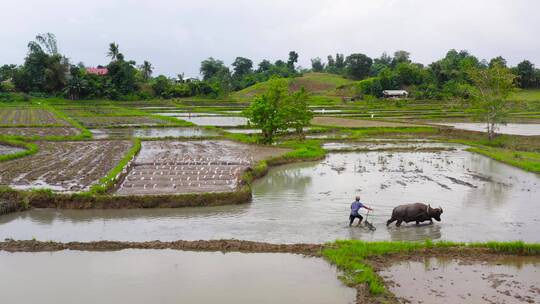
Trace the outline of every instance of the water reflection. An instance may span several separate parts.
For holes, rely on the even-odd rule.
[[[457,241],[522,240],[530,242],[540,242],[540,236],[537,232],[537,225],[540,221],[540,209],[531,207],[531,203],[538,201],[540,177],[463,150],[437,152],[382,152],[329,154],[324,161],[291,164],[271,169],[267,176],[253,184],[253,202],[247,205],[200,208],[131,210],[34,210],[0,217],[0,238],[30,239],[83,240],[109,239],[114,240],[189,240],[230,238],[281,243],[317,243],[347,238],[373,240],[411,240],[440,239]],[[412,202],[423,202],[443,208],[442,222],[436,222],[432,225],[415,227],[414,223],[400,227],[385,227],[394,206]],[[347,227],[350,202],[359,193],[365,203],[376,208],[370,220],[378,229],[374,232],[358,227]]]

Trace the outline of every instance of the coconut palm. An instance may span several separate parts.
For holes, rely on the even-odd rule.
[[[109,44],[109,51],[107,52],[107,56],[111,58],[112,61],[116,60],[118,58],[119,50],[119,45],[113,42]]]
[[[153,67],[151,63],[145,60],[141,66],[140,65],[140,69],[143,75],[143,79],[147,82],[150,78],[153,71]]]

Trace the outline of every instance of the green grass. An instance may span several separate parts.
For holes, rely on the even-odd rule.
[[[28,143],[17,140],[10,137],[0,136],[0,143],[25,149],[24,151],[8,154],[0,155],[0,161],[6,161],[15,159],[23,157],[37,153],[39,150],[37,145],[32,143]]]
[[[421,242],[396,242],[392,241],[370,242],[355,240],[339,240],[334,242],[325,244],[322,253],[324,258],[344,272],[343,281],[350,286],[364,283],[368,284],[370,292],[374,295],[382,294],[387,292],[383,281],[376,273],[371,266],[366,263],[364,259],[374,256],[378,256],[396,253],[409,253],[425,249],[436,248],[441,249],[458,248],[484,248],[496,253],[514,254],[523,255],[540,255],[540,244],[536,243],[530,244],[521,241],[507,242],[466,243],[448,242],[449,241],[435,242],[428,240]]]
[[[473,146],[475,147],[468,148],[467,151],[477,153],[516,167],[523,169],[527,171],[536,173],[540,173],[540,153],[536,152],[515,151],[510,149],[498,148],[482,146]]]
[[[113,187],[118,180],[119,175],[127,164],[131,161],[140,150],[141,148],[141,140],[137,138],[133,140],[134,144],[130,149],[120,161],[117,166],[110,170],[107,175],[99,180],[97,184],[93,185],[88,192],[91,194],[101,194],[105,193]]]
[[[275,163],[280,161],[285,162],[296,161],[321,159],[326,155],[326,151],[321,147],[321,142],[318,140],[289,140],[278,144],[279,147],[292,149],[294,150],[271,160],[268,161],[271,163]]]
[[[312,101],[316,104],[332,103],[336,103],[341,100],[333,95],[337,87],[353,82],[339,75],[324,73],[307,73],[302,76],[291,78],[285,78],[289,86],[293,91],[301,88],[299,87],[304,87],[308,93],[311,93],[310,102]],[[269,87],[270,81],[265,81],[236,92],[232,93],[230,99],[245,102],[250,102],[254,96],[264,93]]]

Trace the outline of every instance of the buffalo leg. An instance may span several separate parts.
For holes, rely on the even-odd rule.
[[[416,225],[418,226],[420,222],[418,221],[416,221]]]
[[[386,226],[389,226],[392,222],[396,221],[396,219],[392,217],[392,218],[388,220]]]
[[[430,220],[430,225],[434,224],[433,223],[433,220],[431,218]]]
[[[399,227],[400,227],[403,220],[399,219],[400,220],[397,220],[396,226]]]

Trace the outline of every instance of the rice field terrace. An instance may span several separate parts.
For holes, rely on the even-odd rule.
[[[190,142],[168,141],[149,141],[142,144],[141,151],[135,160],[131,170],[117,191],[116,194],[155,194],[232,191],[236,189],[239,185],[241,175],[252,165],[261,160],[269,157],[277,156],[289,150],[283,149],[258,147],[227,141],[194,141]]]
[[[59,126],[67,125],[67,122],[62,119],[58,118],[53,112],[43,109],[37,108],[13,108],[0,108],[0,126],[24,126],[47,125],[52,125]]]
[[[11,277],[23,275],[31,281],[11,280],[0,287],[7,300],[32,302],[56,298],[47,284],[42,284],[56,269],[67,275],[52,278],[55,285],[69,287],[64,296],[72,301],[107,299],[94,291],[106,285],[112,290],[107,297],[140,304],[157,299],[132,289],[153,290],[166,300],[218,302],[235,292],[253,303],[279,292],[281,303],[469,303],[536,303],[540,298],[538,289],[540,201],[536,199],[540,190],[540,107],[533,98],[511,113],[510,124],[500,127],[498,136],[490,142],[470,109],[454,101],[393,100],[341,102],[338,87],[349,84],[346,79],[325,79],[326,75],[309,75],[288,84],[291,91],[307,85],[313,92],[310,107],[315,117],[300,135],[291,129],[278,132],[273,145],[258,144],[261,131],[249,124],[245,114],[250,98],[264,90],[264,84],[234,95],[232,100],[184,99],[113,102],[101,101],[35,100],[27,104],[0,104],[0,240],[0,272]],[[444,210],[440,222],[386,226],[395,206],[419,201]],[[365,219],[374,226],[349,226],[350,203],[356,195],[376,210]],[[269,274],[254,285],[252,278],[263,272]],[[28,284],[36,286],[34,293],[23,293]],[[39,266],[46,271],[33,272]]]
[[[37,188],[50,189],[62,192],[74,192],[87,190],[108,172],[117,165],[120,160],[132,145],[131,141],[83,141],[79,142],[38,142],[39,152],[33,155],[0,163],[0,184],[17,189],[28,189]]]

